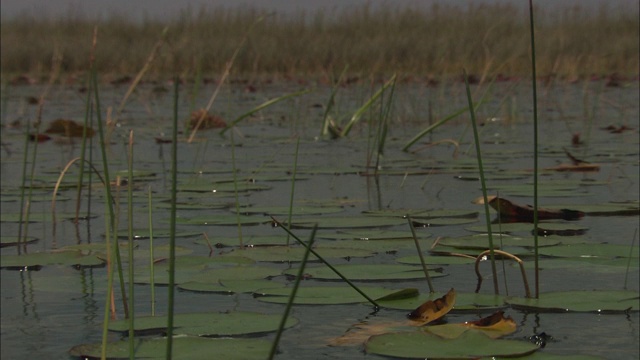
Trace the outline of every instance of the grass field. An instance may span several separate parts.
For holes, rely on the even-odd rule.
[[[195,78],[197,74],[207,77],[219,77],[234,52],[247,36],[230,73],[235,78],[269,77],[273,79],[307,77],[328,78],[336,76],[348,65],[349,76],[385,76],[397,72],[401,78],[439,79],[460,76],[462,68],[479,78],[501,74],[508,76],[528,76],[530,69],[528,18],[525,12],[505,4],[477,5],[467,7],[437,6],[422,10],[361,7],[340,12],[305,14],[287,17],[267,14],[255,9],[217,10],[185,13],[166,23],[148,21],[140,23],[113,18],[95,21],[70,15],[63,19],[47,20],[25,16],[1,22],[1,66],[3,81],[20,73],[42,78],[49,74],[54,53],[62,56],[62,72],[70,76],[87,72],[94,27],[98,28],[96,63],[98,72],[107,78],[135,74],[143,66],[166,26],[168,31],[159,55],[151,64],[149,77],[166,80],[176,73],[186,79]],[[617,75],[626,78],[637,78],[639,66],[639,23],[637,10],[611,9],[590,12],[576,7],[553,12],[538,8],[536,33],[538,72],[540,76],[555,75],[570,81],[587,77]],[[248,29],[262,16],[266,16],[249,33]]]

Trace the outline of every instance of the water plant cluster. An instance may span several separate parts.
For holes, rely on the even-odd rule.
[[[639,215],[637,94],[624,97],[636,82],[612,83],[612,79],[543,87],[543,104],[553,106],[557,120],[538,115],[537,33],[532,10],[520,21],[530,54],[531,86],[524,84],[528,97],[514,96],[521,83],[498,76],[502,68],[518,73],[512,65],[479,68],[464,55],[450,65],[461,79],[435,88],[401,82],[397,73],[386,74],[375,64],[330,62],[323,67],[286,64],[294,73],[330,73],[326,85],[253,83],[228,84],[234,69],[246,73],[247,58],[262,59],[250,50],[261,32],[277,27],[272,17],[252,12],[218,15],[236,21],[251,17],[222,64],[219,82],[207,85],[205,63],[196,59],[197,68],[186,67],[177,56],[166,66],[184,34],[166,28],[156,33],[154,43],[137,66],[126,80],[108,85],[100,26],[95,26],[82,87],[57,84],[71,66],[57,49],[44,87],[4,84],[3,95],[2,165],[18,176],[2,176],[2,252],[0,260],[3,292],[3,323],[19,326],[20,319],[41,319],[40,294],[70,295],[56,306],[79,301],[85,330],[62,341],[65,354],[74,358],[211,358],[212,354],[231,359],[364,357],[385,356],[400,358],[519,357],[554,358],[577,353],[585,357],[637,358],[639,252],[636,238]],[[581,121],[573,120],[552,93],[572,99],[577,89],[584,103]],[[405,20],[412,13],[364,10],[362,16]],[[171,82],[144,84],[143,78],[173,73]],[[602,330],[570,329],[570,324],[589,324],[603,319]],[[373,74],[368,83],[349,77],[365,69]],[[30,109],[4,114],[7,102]],[[425,98],[407,96],[417,89],[430,89]],[[52,98],[84,105],[81,112]],[[392,59],[388,66],[404,72],[402,61]],[[326,27],[322,13],[311,24]],[[431,10],[466,15],[447,7]],[[469,70],[483,74],[477,85]],[[3,350],[12,334],[3,333]],[[477,14],[496,7],[477,6]],[[78,312],[61,308],[59,316]],[[523,111],[516,103],[532,101]],[[180,81],[193,73],[194,82]]]

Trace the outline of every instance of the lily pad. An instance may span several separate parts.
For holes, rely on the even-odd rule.
[[[183,283],[178,286],[179,289],[187,291],[211,293],[227,294],[228,295],[236,293],[250,293],[259,289],[280,288],[287,286],[283,283],[275,282],[270,280],[258,279],[256,280],[221,280],[217,283],[206,283],[194,281],[191,281]]]
[[[78,266],[86,267],[93,266],[101,266],[105,263],[94,255],[84,255],[79,251],[57,251],[59,252],[39,253],[31,253],[19,255],[0,255],[0,268],[19,269],[51,265]]]
[[[0,247],[16,246],[20,244],[31,244],[37,242],[38,240],[37,238],[29,236],[29,237],[21,239],[20,240],[18,236],[0,236]]]
[[[424,262],[428,265],[450,265],[471,264],[475,263],[475,259],[467,258],[469,257],[453,256],[433,256],[427,254],[423,256]],[[403,264],[415,265],[419,265],[422,263],[418,255],[410,255],[412,256],[407,256],[396,259],[396,262]]]
[[[227,214],[219,214],[215,215],[208,215],[196,216],[188,218],[177,218],[176,222],[180,224],[191,225],[225,225],[229,226],[241,224],[246,226],[263,224],[271,221],[272,220],[265,216],[251,216]]]
[[[243,256],[257,261],[274,262],[292,262],[301,261],[306,250],[305,248],[298,246],[293,247],[281,246],[266,246],[260,247],[247,248],[240,250],[235,249],[229,253],[232,256]],[[361,257],[368,257],[374,255],[373,251],[359,249],[339,248],[317,247],[319,248],[313,249],[325,259],[334,258]],[[315,256],[311,255],[309,260],[316,260]]]
[[[473,329],[469,329],[456,338],[450,339],[444,339],[424,331],[416,331],[398,332],[372,336],[365,344],[365,349],[367,353],[403,358],[427,358],[450,359],[492,357],[503,356],[507,357],[522,356],[535,352],[539,347],[529,342],[514,340],[492,339],[484,333]]]
[[[397,264],[374,264],[352,265],[335,265],[334,267],[344,276],[350,280],[370,281],[393,280],[412,280],[426,278],[422,267]],[[326,266],[319,266],[315,267],[307,267],[305,270],[305,275],[315,279],[326,280],[339,280],[341,279],[336,273]],[[430,271],[429,274],[431,278],[447,276],[440,272]],[[290,275],[297,275],[297,269],[289,269],[283,273]]]
[[[312,228],[317,224],[318,228],[374,228],[381,227],[402,225],[406,223],[406,220],[400,218],[388,217],[372,217],[362,216],[358,217],[352,216],[346,216],[342,217],[317,217],[295,218],[292,220],[291,227],[296,228]]]
[[[637,204],[627,203],[605,203],[601,204],[578,204],[556,205],[546,206],[551,209],[558,209],[567,208],[581,211],[590,216],[627,216],[640,215],[640,208]]]
[[[282,318],[282,314],[265,314],[250,312],[231,311],[233,312],[190,313],[174,315],[174,327],[173,331],[175,335],[204,336],[216,336],[255,335],[277,330],[279,324]],[[136,316],[134,326],[135,333],[161,333],[166,332],[167,316]],[[126,319],[109,322],[109,330],[124,333],[128,332],[130,322]],[[289,317],[285,325],[286,329],[298,323],[297,319]]]
[[[318,238],[322,238],[340,240],[345,240],[349,239],[354,240],[399,240],[414,239],[410,230],[403,231],[399,230],[375,229],[358,229],[356,230],[345,230],[334,233],[319,233],[315,236]],[[432,235],[421,232],[417,235],[419,239],[429,237]]]
[[[238,208],[238,212],[245,215],[258,214],[262,215],[281,216],[289,215],[290,211],[288,206],[247,206]],[[339,213],[344,211],[344,209],[340,207],[323,207],[301,206],[295,206],[291,209],[291,213],[295,215],[315,215]]]
[[[500,296],[474,293],[464,293],[456,292],[456,300],[452,312],[461,312],[483,310],[496,310],[505,307],[504,297]],[[416,308],[427,301],[436,299],[444,294],[437,292],[432,294],[422,294],[418,297],[389,301],[380,301],[379,303],[381,307],[392,309],[405,310],[412,310]]]
[[[545,249],[539,249],[539,254],[544,255],[558,257],[587,258],[625,258],[630,257],[638,258],[638,250],[631,252],[630,246],[626,245],[606,244],[573,244],[571,245],[561,246]]]
[[[452,238],[443,238],[438,241],[438,246],[447,246],[456,248],[479,249],[489,249],[489,239],[487,234],[478,234],[474,235]],[[526,238],[503,235],[502,236],[494,234],[493,237],[493,241],[494,247],[499,249],[501,244],[504,246],[534,247],[534,240],[531,236]],[[557,238],[549,239],[541,237],[538,240],[538,247],[555,246],[561,243]]]
[[[368,301],[362,295],[352,288],[348,286],[303,286],[299,287],[294,300],[294,304],[307,304],[322,305],[363,303]],[[291,287],[285,288],[277,288],[259,289],[253,294],[258,300],[264,302],[285,304],[288,302],[291,292]],[[376,287],[362,286],[358,288],[371,298],[375,299],[396,293],[396,291],[381,287]]]
[[[233,193],[237,190],[239,192],[256,191],[260,191],[267,190],[271,188],[270,186],[260,184],[238,183],[237,187],[232,183],[220,183],[216,184],[208,183],[188,184],[178,185],[177,191],[182,192],[201,192],[218,193],[229,192]]]
[[[149,239],[151,235],[151,232],[149,228],[137,228],[133,230],[133,239]],[[169,229],[159,229],[153,228],[153,238],[169,238],[171,234]],[[202,232],[188,231],[176,231],[175,236],[178,237],[191,237],[198,236],[202,235]],[[117,234],[118,238],[123,238],[127,239],[129,235],[127,229],[119,230]]]
[[[477,222],[477,218],[438,218],[420,219],[422,218],[415,219],[411,218],[415,226],[431,227],[432,226],[442,226],[459,225],[472,223]]]
[[[559,292],[541,293],[539,299],[508,297],[504,300],[514,308],[526,310],[554,312],[617,312],[636,311],[640,310],[640,293],[632,291],[613,290],[609,291],[575,291]]]
[[[172,346],[175,358],[198,360],[209,360],[214,353],[222,359],[237,360],[261,360],[267,358],[271,348],[271,342],[259,339],[213,338],[195,337],[189,336],[187,337],[175,337],[172,342]],[[167,338],[152,338],[150,339],[136,339],[136,358],[153,359],[166,359]],[[69,355],[81,359],[91,358],[99,359],[101,355],[101,343],[85,344],[75,346],[69,350]],[[107,358],[112,359],[129,358],[129,343],[127,339],[107,344]]]

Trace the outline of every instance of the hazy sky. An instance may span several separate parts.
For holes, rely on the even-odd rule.
[[[1,0],[0,5],[0,10],[3,19],[8,19],[20,14],[25,14],[47,17],[57,17],[71,14],[78,15],[85,15],[92,18],[114,16],[124,16],[137,20],[145,18],[158,19],[165,19],[170,18],[189,8],[196,13],[202,7],[210,8],[223,7],[227,8],[244,7],[254,7],[271,10],[281,13],[295,13],[302,10],[311,13],[319,9],[331,11],[360,6],[369,2],[372,6],[384,5],[398,7],[429,7],[432,3],[466,4],[473,2],[521,4],[525,8],[528,0],[379,0]],[[534,0],[535,4],[546,7],[553,6],[565,6],[578,4],[586,8],[597,8],[601,4],[608,4],[612,6],[622,5],[628,7],[630,11],[638,11],[638,0]]]

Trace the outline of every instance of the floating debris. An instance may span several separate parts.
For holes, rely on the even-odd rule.
[[[57,134],[68,137],[82,137],[84,133],[85,127],[72,120],[60,119],[55,119],[49,126],[45,133],[50,134]],[[95,133],[92,128],[86,128],[86,137],[93,137]]]
[[[189,121],[189,128],[193,130],[193,129],[198,128],[199,130],[219,128],[223,128],[227,126],[226,122],[220,117],[216,115],[212,115],[208,113],[205,109],[201,109],[192,112]]]

